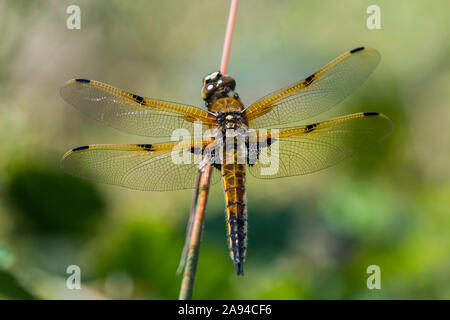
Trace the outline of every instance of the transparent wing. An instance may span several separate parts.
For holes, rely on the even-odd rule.
[[[157,137],[170,137],[174,129],[186,129],[193,137],[194,122],[200,122],[202,131],[214,123],[214,117],[202,109],[187,105],[159,100],[145,98],[113,87],[94,80],[78,79],[74,79],[68,81],[60,90],[61,96],[70,104],[86,115],[96,120],[123,131],[139,135]]]
[[[257,101],[246,109],[244,113],[250,127],[257,129],[262,128],[269,128],[275,126],[299,121],[310,118],[323,112],[328,110],[340,102],[360,86],[363,82],[372,72],[380,61],[380,54],[376,50],[365,47],[360,47],[343,54],[312,75],[301,81],[289,87],[280,90],[268,95]]]
[[[300,127],[280,129],[278,136],[272,131],[268,131],[267,138],[260,137],[261,144],[270,146],[261,148],[257,162],[253,166],[249,165],[249,171],[254,177],[262,179],[269,179],[307,174],[332,166],[361,150],[374,144],[391,133],[393,129],[393,124],[385,115],[374,112],[368,112],[349,115],[326,121]]]
[[[178,143],[135,145],[92,145],[75,148],[65,154],[61,161],[61,168],[67,173],[98,182],[117,185],[133,189],[149,191],[167,191],[193,188],[199,165],[198,161],[194,161],[194,154],[189,151],[193,148],[201,146],[202,142],[191,141],[184,143]],[[171,153],[175,146],[177,146],[177,155],[182,157],[182,152],[186,150],[189,155],[188,164],[173,160]],[[211,177],[211,185],[221,180],[219,171],[213,168],[213,173]]]

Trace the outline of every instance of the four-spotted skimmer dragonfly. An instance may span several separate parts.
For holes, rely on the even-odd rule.
[[[360,47],[343,54],[307,78],[290,86],[272,93],[245,107],[235,90],[236,82],[232,77],[215,72],[204,78],[201,94],[205,104],[203,108],[144,97],[121,90],[94,80],[76,79],[68,81],[61,90],[62,97],[73,106],[90,117],[120,130],[139,135],[154,137],[170,137],[174,129],[183,129],[192,135],[195,122],[200,124],[203,130],[209,130],[210,135],[189,140],[157,144],[86,145],[72,149],[63,156],[61,163],[62,169],[71,174],[94,180],[140,190],[163,191],[193,188],[198,169],[208,161],[214,166],[211,178],[211,184],[222,180],[225,193],[228,243],[237,274],[243,274],[243,263],[245,258],[247,229],[245,185],[247,169],[255,178],[268,179],[307,174],[329,167],[387,136],[393,130],[392,122],[384,115],[377,112],[362,112],[306,125],[287,127],[326,111],[341,101],[361,85],[379,63],[380,55],[375,49]],[[228,138],[227,131],[238,131],[237,138],[241,138],[246,161],[238,161],[238,148],[234,135],[230,148],[222,149]],[[172,156],[174,148],[203,160],[177,163]],[[277,170],[268,175],[261,172],[268,160],[275,153],[278,163]],[[262,134],[260,129],[279,129],[267,131]]]

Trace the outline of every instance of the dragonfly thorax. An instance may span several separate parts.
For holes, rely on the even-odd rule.
[[[239,129],[246,130],[247,128],[246,124],[244,121],[241,111],[233,111],[231,112],[225,112],[219,113],[216,119],[217,125],[218,128],[223,132],[224,132],[229,129]]]

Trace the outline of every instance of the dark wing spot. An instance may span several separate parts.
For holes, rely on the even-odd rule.
[[[201,155],[202,153],[202,149],[197,147],[191,147],[190,152],[197,155]]]
[[[305,79],[305,85],[308,86],[312,83],[315,78],[315,74],[313,74],[309,76]]]
[[[350,51],[351,54],[358,52],[365,49],[363,48],[365,47],[360,47],[356,48]]]
[[[152,144],[139,144],[138,146],[142,148],[144,149],[142,150],[149,151],[153,151],[153,149]]]
[[[363,115],[366,116],[377,116],[381,114],[377,112],[376,112],[364,112]]]
[[[314,130],[316,129],[314,128],[316,128],[318,124],[316,122],[315,124],[311,124],[306,126],[305,133],[308,133]]]
[[[276,141],[276,139],[271,138],[267,138],[265,142],[261,144],[261,147],[268,147]]]
[[[133,98],[139,103],[142,104],[144,99],[143,97],[136,95],[133,94]]]
[[[265,141],[261,141],[257,144],[253,143],[250,144],[248,140],[246,141],[247,155],[247,164],[251,166],[255,165],[256,161],[259,159],[259,155],[261,151],[261,149],[265,147],[270,147],[275,141],[276,143],[276,139],[271,138],[267,138]]]
[[[71,150],[74,152],[78,151],[83,150],[89,149],[89,146],[87,145],[83,146],[82,146],[74,148]]]
[[[76,80],[75,78],[75,81],[83,83],[90,83],[90,80],[81,78],[77,78]]]

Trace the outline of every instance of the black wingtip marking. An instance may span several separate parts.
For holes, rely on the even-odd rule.
[[[90,80],[88,79],[78,78],[76,79],[75,80],[75,81],[83,83],[90,83]]]
[[[89,146],[87,145],[84,146],[76,147],[71,150],[74,152],[76,152],[77,151],[89,149]]]
[[[239,261],[237,262],[235,262],[236,272],[237,275],[244,275],[243,267],[243,263]]]
[[[138,103],[142,104],[144,99],[143,97],[137,95],[133,95],[133,97]]]
[[[153,147],[152,144],[139,144],[137,145],[147,151],[153,151]]]
[[[363,115],[366,116],[378,116],[381,114],[378,112],[364,112]]]
[[[364,50],[364,47],[360,47],[356,48],[350,51],[351,54]]]
[[[316,128],[318,124],[316,122],[315,124],[311,124],[306,126],[306,128],[305,132],[307,133],[312,131],[316,129],[314,128]]]

